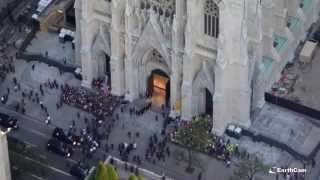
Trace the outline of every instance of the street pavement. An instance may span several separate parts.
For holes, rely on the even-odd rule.
[[[71,180],[75,179],[69,173],[69,169],[67,166],[67,162],[70,164],[76,164],[77,162],[72,159],[67,159],[61,156],[48,152],[47,153],[46,147],[47,141],[50,139],[53,128],[49,127],[42,123],[30,117],[19,114],[15,112],[2,107],[0,107],[0,112],[19,118],[19,129],[10,132],[9,136],[13,137],[21,141],[27,145],[32,147],[36,150],[38,155],[43,157],[47,160],[47,164],[41,164],[41,166],[46,167],[48,171],[48,177],[45,179],[51,180],[58,179],[67,180]],[[36,178],[32,176],[28,178]]]

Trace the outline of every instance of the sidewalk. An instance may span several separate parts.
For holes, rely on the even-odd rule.
[[[66,64],[70,65],[74,65],[75,63],[75,51],[72,47],[72,43],[68,41],[64,43],[60,42],[59,41],[59,34],[44,32],[38,32],[35,38],[31,41],[31,45],[27,46],[26,52],[45,55],[46,52],[48,52],[48,56],[49,58],[57,61],[57,62],[64,63],[64,59],[66,59]]]
[[[16,71],[15,76],[20,83],[21,81],[21,90],[17,92],[12,91],[14,86],[12,81],[13,77],[11,73],[6,79],[0,86],[0,95],[3,95],[7,93],[7,87],[11,88],[10,89],[10,94],[6,106],[13,110],[16,103],[21,101],[22,97],[22,90],[27,94],[32,90],[41,94],[39,90],[40,83],[44,83],[49,79],[53,80],[56,79],[59,84],[66,83],[70,85],[76,86],[80,86],[80,81],[75,78],[72,74],[68,73],[64,73],[60,76],[59,72],[56,68],[47,66],[46,64],[36,62],[30,63],[24,61],[18,60],[15,63]],[[76,126],[84,128],[84,117],[87,117],[89,119],[93,118],[93,116],[76,108],[70,106],[64,105],[57,111],[56,104],[60,98],[60,90],[44,88],[45,95],[40,97],[40,99],[47,108],[52,120],[52,125],[67,128],[70,124],[72,120],[76,120]],[[34,102],[28,100],[26,103],[26,115],[33,117],[38,117],[36,118],[44,122],[46,118],[45,113],[41,110],[40,105]],[[35,69],[33,72],[31,69],[32,64],[35,64]],[[78,111],[80,114],[80,118],[81,119],[77,120],[77,115]]]

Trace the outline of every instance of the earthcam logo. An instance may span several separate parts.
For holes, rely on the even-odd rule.
[[[306,169],[296,168],[283,168],[273,167],[269,169],[269,174],[284,173],[306,173]]]

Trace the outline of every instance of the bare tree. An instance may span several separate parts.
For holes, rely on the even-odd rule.
[[[208,147],[209,141],[209,131],[210,123],[207,118],[203,117],[198,117],[193,120],[188,126],[184,127],[181,128],[178,132],[176,138],[178,143],[179,143],[186,147],[188,152],[188,165],[186,169],[187,172],[193,172],[193,162],[192,164],[193,156],[193,151],[196,150],[201,151]]]
[[[253,159],[249,159],[251,158],[247,159],[241,159],[237,162],[235,162],[235,165],[236,169],[234,172],[232,178],[231,176],[231,180],[254,180],[255,177],[257,173],[262,172],[268,172],[266,171],[270,168],[269,167],[263,164],[262,161],[257,158]]]

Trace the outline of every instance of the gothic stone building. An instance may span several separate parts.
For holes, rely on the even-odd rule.
[[[250,126],[251,111],[264,105],[264,93],[279,76],[286,63],[292,60],[297,45],[306,38],[307,31],[318,18],[319,8],[318,0],[77,0],[75,5],[76,13],[76,51],[78,62],[82,66],[83,86],[90,87],[94,78],[107,76],[114,95],[122,96],[131,101],[143,97],[147,92],[160,97],[171,110],[171,115],[180,115],[182,119],[188,120],[197,115],[205,113],[212,115],[214,133],[222,134],[228,124],[233,123],[246,127]]]

